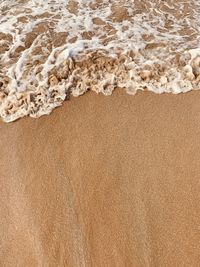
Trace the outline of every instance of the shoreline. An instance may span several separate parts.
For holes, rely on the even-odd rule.
[[[118,87],[123,88],[130,94],[134,95],[139,90],[148,90],[157,93],[169,92],[174,93],[186,92],[200,88],[200,73],[199,20],[200,4],[196,0],[177,3],[170,1],[151,1],[147,0],[121,1],[116,5],[115,1],[97,0],[93,3],[81,0],[57,1],[26,0],[11,2],[7,0],[0,3],[0,11],[3,15],[0,19],[0,37],[1,41],[0,54],[0,116],[5,122],[13,121],[24,116],[40,117],[45,114],[50,114],[55,107],[60,106],[69,94],[76,96],[82,95],[89,90],[109,95]]]

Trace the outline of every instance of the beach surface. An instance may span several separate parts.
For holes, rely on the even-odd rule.
[[[23,118],[9,124],[0,122],[0,219],[0,265],[6,267],[14,266],[97,267],[132,267],[163,267],[180,266],[197,267],[200,263],[200,142],[200,107],[199,103],[200,91],[194,91],[180,95],[164,94],[159,95],[148,92],[140,92],[134,97],[127,95],[124,90],[116,89],[111,97],[91,92],[77,98],[72,97],[59,108],[55,109],[50,116],[43,116],[37,119]]]

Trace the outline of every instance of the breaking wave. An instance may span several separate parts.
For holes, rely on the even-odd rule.
[[[133,95],[139,90],[148,90],[158,93],[177,93],[200,89],[200,2],[196,0],[179,0],[175,1],[149,0],[140,1],[136,0],[115,1],[111,0],[46,0],[0,0],[0,117],[7,122],[13,121],[24,116],[38,117],[49,113],[71,95],[78,96],[90,90],[110,96],[115,88],[124,88],[128,93]]]

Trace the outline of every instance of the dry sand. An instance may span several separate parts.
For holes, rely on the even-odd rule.
[[[182,266],[195,267],[200,266],[200,172],[200,107],[199,103],[200,91],[177,95],[157,95],[147,92],[140,92],[134,98],[118,90],[109,97],[90,93],[78,98],[73,98],[48,116],[44,116],[38,119],[25,118],[10,124],[0,123],[1,140],[0,161],[0,238],[1,242],[0,255],[0,267],[58,266],[75,267],[143,267]]]

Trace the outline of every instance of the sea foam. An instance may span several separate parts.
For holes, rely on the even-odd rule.
[[[200,2],[196,0],[184,0],[173,1],[149,0],[139,1],[127,0],[123,1],[105,0],[45,0],[0,0],[0,117],[7,122],[13,121],[24,116],[38,117],[49,113],[71,95],[78,96],[90,90],[107,95],[111,95],[115,88],[124,88],[128,94],[134,95],[139,90],[148,90],[157,93],[179,93],[200,89]]]

